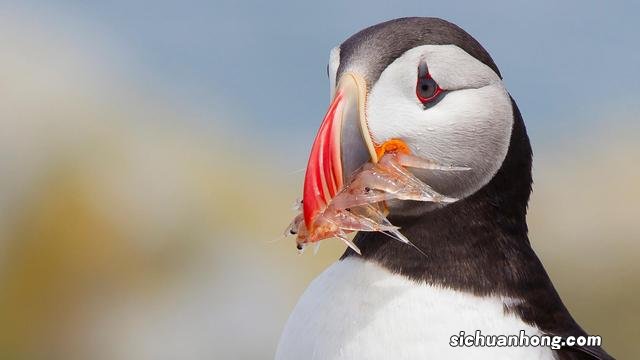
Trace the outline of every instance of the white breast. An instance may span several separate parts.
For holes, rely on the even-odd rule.
[[[465,293],[415,282],[359,258],[352,257],[335,263],[314,280],[298,302],[286,325],[278,346],[276,359],[428,359],[436,358],[457,359],[554,359],[552,351],[546,347],[492,347],[476,348],[454,347],[449,346],[451,336],[462,331],[469,335],[480,329],[483,334],[500,335],[519,334],[520,330],[525,330],[528,335],[541,334],[537,328],[527,325],[514,315],[504,313],[504,304],[511,304],[515,300],[496,297],[479,297]]]

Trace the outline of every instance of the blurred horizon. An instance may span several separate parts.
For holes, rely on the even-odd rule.
[[[215,3],[196,1],[188,3],[159,2],[150,7],[145,1],[82,2],[69,0],[56,2],[27,0],[6,8],[5,12],[59,36],[72,39],[77,45],[91,50],[94,63],[107,71],[136,80],[142,91],[162,94],[193,113],[191,122],[210,122],[212,114],[218,117],[232,116],[234,120],[223,123],[241,133],[250,128],[281,141],[305,148],[311,142],[317,121],[323,116],[328,100],[328,84],[326,70],[329,50],[360,29],[382,21],[404,16],[437,16],[456,23],[479,40],[490,53],[499,67],[509,90],[521,108],[534,143],[546,144],[547,137],[557,141],[586,122],[593,123],[611,111],[634,114],[640,109],[635,99],[640,95],[640,70],[635,66],[640,60],[640,48],[632,46],[637,28],[633,15],[640,5],[635,3],[605,4],[597,1],[537,2],[500,2],[470,3],[462,1],[428,4],[413,0],[392,5],[375,1],[365,10],[357,3],[311,3],[303,5],[288,1],[271,3],[219,1]],[[270,11],[280,14],[281,22],[262,15]],[[280,96],[264,96],[261,91],[275,92]],[[288,155],[283,149],[273,149],[279,156]],[[295,158],[304,165],[305,157]]]
[[[344,246],[328,240],[316,255],[297,256],[292,239],[278,240],[293,215],[291,205],[299,195],[308,150],[329,99],[325,67],[330,49],[361,28],[396,17],[414,15],[440,16],[457,24],[477,38],[493,56],[525,119],[534,149],[534,188],[528,219],[532,244],[573,316],[590,333],[603,336],[604,346],[615,357],[628,358],[640,354],[633,344],[640,308],[636,300],[640,290],[640,230],[635,224],[640,204],[639,136],[640,48],[632,45],[640,26],[634,18],[640,5],[634,3],[566,2],[423,3],[409,0],[401,4],[317,2],[304,5],[291,1],[274,3],[196,2],[188,3],[29,1],[0,4],[0,170],[0,357],[15,359],[134,359],[271,358],[286,317],[309,281],[339,256]]]

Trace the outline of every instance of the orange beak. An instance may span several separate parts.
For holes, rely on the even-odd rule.
[[[303,191],[303,214],[305,225],[309,234],[313,234],[315,227],[314,218],[326,208],[332,198],[343,188],[344,184],[355,171],[363,164],[371,160],[377,162],[378,157],[367,126],[365,114],[366,84],[364,80],[356,74],[349,72],[342,75],[336,88],[336,92],[313,143],[305,175]]]

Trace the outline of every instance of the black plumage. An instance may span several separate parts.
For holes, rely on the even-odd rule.
[[[487,184],[474,194],[450,205],[418,212],[421,216],[405,216],[401,213],[390,213],[390,222],[401,227],[403,234],[425,253],[426,257],[415,249],[393,240],[381,233],[359,233],[354,240],[365,259],[376,262],[393,272],[401,274],[414,280],[443,286],[481,296],[493,295],[504,296],[523,300],[504,309],[549,334],[565,336],[586,335],[585,331],[578,325],[562,302],[547,274],[529,242],[526,216],[532,181],[531,169],[532,153],[524,122],[516,104],[512,99],[513,125],[508,152],[499,170]],[[365,76],[369,84],[373,84],[387,66],[406,51],[416,46],[431,44],[454,44],[490,67],[500,76],[499,70],[485,49],[472,37],[454,24],[436,18],[404,18],[390,21],[367,28],[345,41],[341,46],[341,62],[338,72],[343,71],[346,65],[358,58],[367,57],[369,62]],[[574,347],[562,348],[556,352],[560,359],[612,359],[601,347]],[[348,249],[341,258],[359,255]]]

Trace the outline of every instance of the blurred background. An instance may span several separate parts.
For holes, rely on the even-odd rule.
[[[640,104],[640,52],[637,2],[536,1],[484,2],[376,1],[256,2],[214,1],[22,1],[0,2],[0,359],[271,359],[287,316],[307,283],[344,251],[340,243],[327,240],[318,254],[297,255],[292,239],[281,240],[281,234],[294,214],[291,206],[300,193],[307,153],[328,102],[329,89],[325,71],[330,49],[363,27],[399,16],[437,16],[453,21],[475,36],[491,52],[524,116],[534,146],[534,189],[529,218],[532,242],[570,310],[588,332],[603,336],[605,348],[619,358],[637,358],[640,284],[640,169]]]

